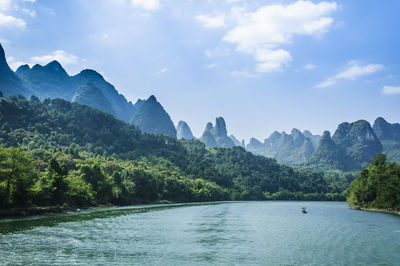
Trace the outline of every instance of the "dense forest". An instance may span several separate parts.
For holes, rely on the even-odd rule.
[[[374,159],[370,165],[366,169],[362,170],[358,178],[352,182],[348,190],[348,195],[347,200],[350,206],[357,207],[377,209],[396,210],[400,210],[400,165],[392,162],[387,162],[385,154],[379,154]]]
[[[344,200],[348,181],[333,174],[325,176],[321,173],[295,169],[288,166],[278,164],[275,159],[254,155],[240,147],[228,148],[206,148],[202,142],[195,140],[178,140],[169,136],[144,133],[136,127],[119,120],[108,114],[87,106],[58,99],[40,101],[37,97],[33,96],[28,100],[21,96],[12,96],[8,98],[0,98],[0,197],[3,208],[34,205],[62,205],[85,206],[109,203],[120,205],[157,201],[163,199],[177,202],[223,200],[254,200],[277,199],[320,200]]]

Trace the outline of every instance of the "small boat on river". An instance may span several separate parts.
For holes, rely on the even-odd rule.
[[[302,213],[307,214],[308,213],[305,207],[302,208]]]

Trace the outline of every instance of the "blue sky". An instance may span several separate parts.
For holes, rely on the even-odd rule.
[[[175,124],[180,120],[186,120],[196,136],[200,136],[207,122],[220,115],[225,118],[229,132],[240,139],[254,137],[263,140],[275,130],[288,132],[294,127],[320,134],[325,130],[334,131],[340,122],[364,119],[373,122],[376,117],[383,116],[390,122],[400,122],[400,30],[398,16],[400,1],[356,0],[349,1],[223,0],[215,1],[181,0],[0,0],[0,41],[4,46],[9,63],[14,68],[23,63],[44,64],[54,59],[58,59],[72,76],[87,67],[97,70],[129,100],[134,101],[154,94],[169,113]]]

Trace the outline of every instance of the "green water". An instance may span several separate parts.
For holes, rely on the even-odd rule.
[[[75,214],[7,220],[0,221],[0,264],[33,264],[128,265],[306,265],[400,265],[400,216],[351,210],[344,203],[326,202],[274,202],[243,202],[166,206],[151,206],[116,208],[111,208]],[[307,206],[309,214],[301,214],[302,206]]]

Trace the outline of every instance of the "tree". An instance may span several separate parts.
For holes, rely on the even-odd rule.
[[[33,180],[33,178],[35,175],[33,167],[32,167],[30,158],[19,148],[0,148],[0,180],[2,199],[2,208],[6,209],[10,201],[13,203],[18,200],[20,204],[26,204],[28,199],[27,195],[28,189]]]
[[[68,170],[65,164],[60,165],[54,157],[50,161],[48,169],[48,174],[50,178],[52,181],[52,186],[51,193],[52,201],[58,204],[63,203],[64,199],[65,191],[66,193],[68,189],[68,185],[65,180],[68,174]]]

